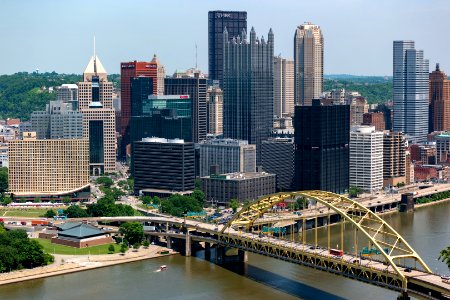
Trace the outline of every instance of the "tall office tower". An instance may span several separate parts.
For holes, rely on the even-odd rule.
[[[112,94],[113,84],[107,80],[107,73],[98,58],[94,53],[84,72],[84,81],[78,83],[79,93],[79,111],[84,115],[83,124],[83,136],[89,140],[90,158],[89,157],[90,171],[91,175],[98,175],[115,172],[116,152],[115,117],[115,113],[112,101]]]
[[[431,115],[429,116],[431,125],[430,132],[437,131],[445,131],[450,130],[450,81],[447,76],[444,72],[440,70],[438,63],[436,66],[436,70],[432,72],[429,76],[429,88],[430,110]]]
[[[386,102],[388,103],[379,104],[375,110],[375,112],[379,112],[383,113],[384,116],[385,130],[392,130],[393,113],[392,112],[393,108],[392,107],[392,102]]]
[[[376,131],[384,131],[385,129],[385,121],[384,114],[381,112],[368,112],[370,113],[365,113],[364,112],[362,125],[375,126]]]
[[[195,73],[195,78],[165,78],[164,83],[165,95],[189,95],[191,101],[192,131],[193,129],[192,141],[196,143],[206,139],[207,127],[206,128],[207,118],[206,98],[207,86],[207,80],[204,78],[200,78],[200,73]]]
[[[194,173],[194,145],[193,143],[178,139],[171,140],[160,138],[145,138],[140,141],[135,143],[134,151],[135,163],[135,169],[134,173],[135,183],[134,188],[135,194],[144,193],[142,194],[156,195],[165,197],[177,193],[181,194],[187,192],[191,193],[194,189],[194,182],[195,178]]]
[[[208,88],[207,95],[207,133],[215,135],[223,135],[223,93],[219,86],[212,86]]]
[[[60,100],[50,101],[50,103],[46,105],[46,111],[36,111],[31,114],[31,126],[28,130],[36,132],[37,139],[79,139],[83,138],[83,115],[81,112],[73,110],[72,103],[68,102],[64,102]]]
[[[390,131],[384,133],[383,142],[383,172],[384,186],[395,186],[399,183],[409,184],[406,178],[406,167],[408,166],[406,160],[406,140],[404,134],[400,132],[394,132]]]
[[[131,117],[136,116],[143,116],[143,108],[145,104],[148,100],[148,96],[153,95],[153,79],[149,77],[137,77],[135,78],[131,78],[130,83],[130,89],[131,99],[130,103],[131,105],[130,109],[131,113]]]
[[[344,193],[349,187],[349,119],[349,105],[331,105],[327,106],[321,105],[320,100],[315,99],[311,106],[295,106],[295,113],[294,123],[295,135],[295,185],[297,190],[323,190],[338,193]]]
[[[255,144],[257,148],[257,164],[261,164],[261,142],[269,138],[271,134],[273,117],[273,64],[274,36],[271,28],[268,34],[268,38],[267,42],[263,37],[257,39],[255,31],[252,27],[250,34],[250,38],[248,41],[245,30],[242,35],[229,41],[227,31],[224,32],[224,47],[223,51],[224,63],[223,77],[224,99],[224,137],[229,138],[247,140],[251,144]]]
[[[243,140],[223,139],[212,139],[210,140],[206,140],[198,144],[200,151],[199,176],[203,177],[212,174],[219,174],[239,172],[256,172],[256,146],[248,144],[248,142]]]
[[[72,105],[72,109],[77,111],[78,107],[78,86],[75,84],[62,84],[61,86],[57,87],[56,88],[57,99],[66,103],[71,103]]]
[[[66,196],[80,200],[89,200],[89,152],[88,141],[85,139],[49,139],[41,140],[37,139],[34,133],[29,132],[25,134],[23,140],[15,140],[9,141],[9,170],[8,174],[9,178],[9,190],[13,198],[19,197],[20,198],[33,199],[38,197],[45,201],[53,200]]]
[[[148,77],[152,79],[152,94],[164,95],[164,84],[165,70],[163,65],[159,61],[155,54],[151,62],[140,62],[136,61],[130,62],[125,62],[121,63],[121,131],[122,141],[120,147],[120,156],[124,157],[125,153],[126,145],[129,144],[129,125],[131,114],[131,79],[139,77]]]
[[[361,125],[363,122],[363,117],[365,113],[368,113],[368,110],[369,106],[366,98],[359,96],[360,97],[355,97],[351,99],[348,103],[350,104],[350,119],[351,125]]]
[[[436,149],[437,153],[436,158],[436,163],[445,163],[450,161],[450,134],[448,133],[440,133],[442,134],[438,134],[435,138],[436,142]]]
[[[415,50],[414,41],[393,41],[393,100],[394,104],[393,127],[393,131],[405,132],[414,142],[422,142],[426,141],[428,132],[429,98],[429,65],[428,60],[424,59],[424,54],[423,50]]]
[[[274,91],[274,110],[273,112],[275,117],[279,118],[292,116],[294,111],[294,61],[292,60],[282,58],[278,56],[279,57],[274,57],[274,68],[273,73],[274,79],[274,83],[273,87]]]
[[[293,188],[295,157],[295,145],[292,138],[273,138],[262,142],[262,167],[265,172],[276,174],[276,186],[278,191],[288,191]]]
[[[247,12],[240,11],[210,11],[208,14],[208,66],[209,64],[208,76],[211,81],[218,81],[222,87],[223,69],[223,45],[224,47],[223,33],[226,27],[228,34],[229,40],[241,34],[243,30],[247,31]]]
[[[358,187],[365,191],[372,192],[382,189],[383,185],[383,132],[375,131],[375,126],[356,126],[351,129],[349,147],[350,151],[349,162],[349,185],[352,187]]]
[[[324,39],[320,27],[309,22],[297,27],[294,39],[294,75],[295,81],[294,85],[295,101],[295,105],[311,105],[313,99],[317,99],[321,96],[323,85],[323,63]]]

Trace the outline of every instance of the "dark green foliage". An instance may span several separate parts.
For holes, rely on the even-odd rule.
[[[449,246],[445,249],[441,250],[440,254],[438,259],[447,264],[447,265],[450,270],[450,246]]]
[[[350,197],[356,197],[360,194],[362,193],[362,189],[358,187],[352,186],[351,188],[350,186],[348,192]]]
[[[89,217],[89,215],[87,211],[76,205],[72,205],[64,211],[64,214],[67,215],[68,218],[82,218]]]
[[[161,201],[161,200],[158,196],[154,196],[153,199],[153,204],[158,205],[160,205]]]
[[[427,196],[421,197],[416,199],[415,202],[419,204],[433,202],[445,199],[450,198],[450,191],[443,191],[445,192],[441,192],[433,194],[429,196]]]
[[[148,196],[143,196],[142,195],[141,200],[143,204],[148,204],[146,205],[151,204],[152,204],[152,197]]]
[[[29,239],[26,232],[22,230],[15,230],[11,231],[0,231],[0,272],[4,272],[12,270],[27,268],[31,268],[46,265],[51,262],[53,262],[53,258],[51,255],[43,253],[43,247],[35,240]]]
[[[182,216],[188,212],[198,212],[202,211],[202,207],[199,203],[194,197],[190,196],[184,196],[177,194],[169,196],[170,197],[161,201],[161,208],[163,213],[167,213],[178,217]]]
[[[324,79],[324,91],[330,91],[333,89],[340,89],[345,88],[346,90],[359,92],[361,95],[367,98],[369,104],[376,103],[383,103],[389,100],[392,100],[393,86],[392,82],[392,78],[377,77],[363,76],[349,76],[347,77],[338,77],[331,79]]]
[[[129,222],[122,224],[119,229],[119,232],[124,235],[124,237],[129,243],[130,244],[140,244],[144,237],[144,233],[143,226],[141,223],[137,222]]]
[[[49,218],[54,218],[52,217],[56,216],[56,212],[55,211],[51,209],[52,210],[47,210],[44,216],[44,217]]]
[[[148,240],[146,240],[143,242],[143,246],[146,248],[148,248],[150,244]]]
[[[70,197],[66,196],[65,195],[62,199],[62,202],[67,205],[67,203],[68,205],[71,201]]]
[[[206,198],[204,193],[198,188],[195,188],[194,192],[192,193],[192,197],[196,200],[198,204],[202,207],[204,206]]]
[[[114,183],[114,182],[111,178],[104,176],[100,177],[99,176],[96,180],[96,183],[103,186],[107,188],[110,188]]]
[[[140,243],[137,243],[133,244],[133,249],[138,250],[141,245]]]
[[[108,247],[108,251],[111,253],[114,253],[115,252],[115,248],[113,244],[112,244]]]
[[[5,192],[8,190],[8,168],[4,167],[3,167],[1,168],[0,169],[0,191],[1,197],[3,197]],[[0,94],[1,96],[1,91]]]
[[[87,212],[89,216],[98,217],[104,216],[108,217],[123,216],[132,216],[135,214],[135,210],[129,205],[117,204],[114,203],[114,199],[110,197],[104,197],[100,199],[94,204],[88,205]]]
[[[237,209],[239,206],[239,202],[235,199],[231,199],[229,205],[230,207],[233,211],[233,213],[236,213]]]
[[[128,248],[127,245],[123,244],[121,244],[120,252],[123,254],[125,254],[125,252],[126,252]]]
[[[123,242],[123,238],[118,236],[115,236],[114,239],[117,244],[121,244]]]
[[[119,200],[120,197],[125,195],[125,193],[121,190],[115,187],[110,188],[106,188],[100,187],[101,191],[105,194],[105,197],[109,197],[114,199],[115,201]]]

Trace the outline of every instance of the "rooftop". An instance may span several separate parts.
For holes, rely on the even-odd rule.
[[[220,180],[243,180],[259,178],[264,177],[276,176],[277,175],[265,172],[234,172],[236,173],[231,173],[216,175],[206,176],[201,178],[206,178]]]
[[[106,233],[102,230],[98,229],[98,228],[88,224],[81,223],[76,226],[72,227],[69,229],[59,232],[59,235],[77,238],[86,238],[88,237],[100,235]]]

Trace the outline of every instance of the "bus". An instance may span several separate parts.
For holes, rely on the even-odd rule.
[[[335,256],[342,257],[343,255],[343,250],[334,249],[330,249],[329,252],[330,254]]]

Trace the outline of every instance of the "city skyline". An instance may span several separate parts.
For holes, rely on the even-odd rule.
[[[195,66],[195,45],[198,45],[198,67],[208,73],[208,31],[207,16],[209,10],[232,10],[247,11],[247,23],[263,32],[272,27],[277,38],[274,54],[293,59],[293,40],[296,27],[308,21],[320,26],[327,40],[324,56],[324,74],[392,75],[392,51],[391,44],[393,40],[415,40],[418,48],[425,50],[432,66],[438,61],[444,70],[449,68],[450,60],[445,54],[450,42],[439,38],[450,23],[445,17],[450,5],[444,1],[433,1],[426,5],[417,1],[379,1],[372,3],[360,0],[342,0],[331,3],[319,0],[314,3],[291,1],[264,1],[263,5],[255,6],[251,0],[245,0],[234,3],[201,0],[193,3],[178,1],[148,3],[134,0],[132,4],[116,3],[107,6],[105,1],[90,3],[90,10],[86,11],[84,1],[57,3],[49,1],[32,2],[25,5],[12,1],[5,1],[0,12],[0,31],[6,42],[0,52],[0,74],[9,74],[22,71],[33,72],[37,67],[43,72],[73,73],[80,74],[85,63],[85,57],[92,54],[92,37],[97,36],[97,50],[109,74],[119,74],[121,61],[138,60],[150,60],[155,52],[167,69],[167,74],[171,74],[177,69],[186,69]],[[92,26],[96,21],[104,26]],[[9,24],[14,24],[14,31],[10,28]],[[421,22],[415,22],[420,16]]]

